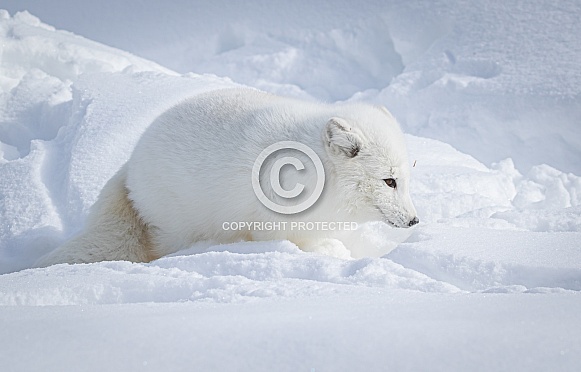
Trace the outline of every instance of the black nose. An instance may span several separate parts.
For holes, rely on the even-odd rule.
[[[408,226],[410,227],[419,223],[419,219],[416,217],[415,217],[410,221]]]

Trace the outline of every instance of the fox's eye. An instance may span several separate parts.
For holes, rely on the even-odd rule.
[[[395,189],[397,185],[396,180],[392,178],[387,178],[389,179],[384,179],[384,181],[387,185],[388,186]]]

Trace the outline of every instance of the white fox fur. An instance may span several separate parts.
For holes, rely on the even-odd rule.
[[[199,95],[178,104],[157,118],[142,136],[129,160],[105,186],[91,211],[84,231],[42,259],[39,264],[92,262],[108,260],[148,261],[190,246],[195,242],[207,240],[224,243],[246,240],[288,239],[304,250],[315,250],[333,236],[333,232],[320,230],[233,230],[224,228],[226,222],[252,222],[331,221],[360,222],[382,220],[395,227],[408,227],[418,222],[409,194],[410,169],[403,135],[397,122],[385,108],[359,103],[328,105],[285,98],[250,89],[225,89]],[[252,167],[259,153],[268,146],[281,141],[294,141],[307,145],[318,155],[324,165],[326,178],[322,195],[312,207],[301,213],[287,215],[275,213],[261,204],[253,190],[251,180]],[[280,181],[286,190],[298,182],[298,172],[281,173]],[[314,174],[307,174],[301,182],[307,185],[315,183]],[[298,158],[308,163],[304,154],[297,154]],[[390,187],[385,180],[397,182]]]

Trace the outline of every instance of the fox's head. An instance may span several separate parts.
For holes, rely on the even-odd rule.
[[[404,137],[397,122],[385,108],[360,105],[350,110],[342,117],[333,117],[327,122],[323,135],[326,150],[333,167],[339,196],[347,201],[348,211],[361,220],[381,220],[395,227],[411,227],[419,222],[416,211],[409,194],[410,169]]]

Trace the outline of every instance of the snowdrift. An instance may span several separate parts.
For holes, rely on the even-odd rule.
[[[521,3],[490,1],[471,3],[461,0],[415,0],[313,1],[255,0],[237,3],[226,0],[194,3],[188,0],[176,0],[164,5],[151,0],[105,0],[97,2],[20,0],[4,4],[12,14],[20,10],[27,10],[53,25],[138,55],[179,72],[213,73],[241,83],[282,94],[316,98],[327,101],[363,99],[384,104],[394,113],[408,133],[443,141],[487,164],[511,157],[521,173],[538,164],[548,164],[563,171],[581,175],[581,72],[577,61],[581,60],[580,25],[581,2],[542,0]]]

